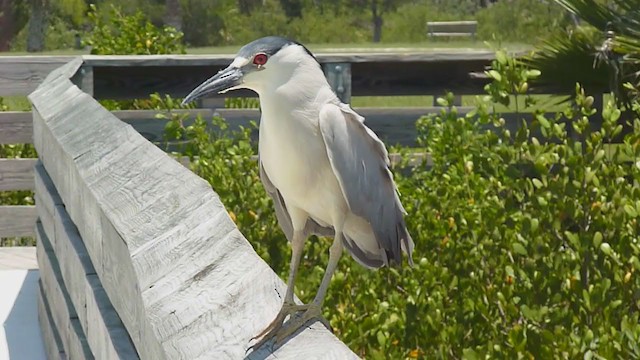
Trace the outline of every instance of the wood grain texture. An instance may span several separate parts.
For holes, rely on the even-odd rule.
[[[416,120],[424,115],[437,114],[443,111],[441,107],[431,106],[412,108],[355,108],[356,111],[364,116],[366,123],[386,144],[391,145],[417,146],[416,140],[417,136],[415,125]],[[153,110],[124,110],[112,112],[116,117],[129,124],[151,142],[163,143],[164,130],[167,120],[156,118],[156,114],[166,114],[165,112]],[[209,109],[175,110],[176,114],[189,114],[185,123],[190,125],[198,114],[208,121],[215,115],[225,118],[232,129],[236,129],[240,126],[249,127],[251,121],[259,121],[261,112],[257,109]],[[30,113],[20,113],[29,117],[20,116],[16,121],[16,125],[24,129],[25,134],[20,141],[32,142],[32,122]],[[517,126],[517,120],[523,118],[528,121],[532,120],[531,116],[526,114],[504,113],[503,116],[507,122],[507,126],[513,131]],[[472,107],[458,107],[458,112],[461,117],[470,111]],[[251,136],[257,141],[257,130]],[[0,113],[0,122],[4,114]],[[0,137],[4,136],[0,130]],[[25,131],[29,131],[28,136]],[[174,148],[170,146],[170,150]]]
[[[390,48],[377,51],[359,51],[355,49],[345,52],[316,52],[315,56],[321,64],[333,62],[341,63],[372,62],[385,62],[389,61],[402,62],[432,61],[479,60],[491,60],[495,58],[495,54],[492,50],[458,49],[440,49],[435,50],[396,49]],[[85,64],[95,67],[125,67],[130,66],[147,67],[170,66],[209,66],[213,65],[226,66],[233,61],[235,54],[214,54],[210,55],[86,55],[82,56]]]
[[[47,75],[53,70],[63,65],[74,57],[62,56],[2,56],[0,59],[0,96],[24,96],[35,90],[39,83],[43,81]]]
[[[7,246],[3,247],[0,247],[0,271],[5,270],[25,270],[36,269],[38,268],[37,264],[35,247],[25,246]]]
[[[37,160],[38,159],[4,159],[0,158],[0,191],[30,190],[34,190],[33,172],[33,168]]]
[[[35,206],[9,206],[5,205],[0,207],[0,238],[17,237],[30,237],[34,235],[34,227],[36,222],[37,214]]]
[[[62,276],[69,292],[70,299],[76,309],[86,309],[82,312],[78,312],[78,317],[92,352],[99,359],[138,359],[137,354],[129,335],[106,294],[91,262],[89,255],[76,227],[72,222],[63,206],[57,206],[55,216],[56,238],[56,252],[60,261]]]
[[[97,275],[89,275],[87,278],[89,285],[87,288],[86,304],[87,322],[87,333],[89,344],[97,359],[119,359],[134,360],[139,358],[129,334],[124,327],[118,314],[113,307]]]
[[[43,287],[42,280],[39,280],[38,299],[38,318],[47,358],[53,360],[62,360],[67,358],[64,349],[60,335],[55,325],[52,315],[50,306],[46,298]]]
[[[36,249],[42,284],[44,294],[51,308],[51,312],[54,324],[60,335],[65,352],[69,359],[93,359],[94,357],[90,350],[86,337],[82,329],[78,316],[78,311],[84,311],[84,309],[77,309],[74,307],[61,274],[60,264],[55,254],[49,239],[40,223],[36,224],[36,235],[38,242]]]
[[[45,152],[41,159],[82,238],[97,274],[109,298],[129,333],[141,358],[158,359],[235,358],[244,357],[250,339],[271,321],[280,307],[285,285],[257,255],[232,222],[218,197],[208,184],[145,139],[130,126],[121,122],[67,80],[59,76],[44,84],[30,97],[34,106],[34,141],[38,150]],[[298,338],[308,337],[327,339],[320,342],[308,340],[292,349],[286,344],[272,355],[296,353],[296,358],[336,352],[335,358],[355,358],[354,354],[325,329],[306,329]],[[95,243],[100,243],[101,251],[96,251]]]
[[[11,111],[9,112],[0,112],[0,144],[9,144],[32,143],[32,137],[33,131],[32,127],[31,114],[30,112],[23,112]]]

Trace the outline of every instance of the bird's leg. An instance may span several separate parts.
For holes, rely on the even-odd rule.
[[[273,337],[282,326],[283,323],[287,316],[307,309],[308,305],[296,305],[294,301],[294,285],[304,246],[305,239],[302,231],[294,231],[294,232],[291,244],[292,248],[292,255],[290,265],[290,271],[287,284],[287,290],[284,299],[283,305],[276,317],[263,331],[251,339],[263,338],[259,343],[253,346],[253,348],[258,348],[267,340]]]
[[[336,269],[343,250],[342,235],[342,231],[336,229],[335,238],[329,250],[329,261],[320,286],[314,300],[309,304],[305,312],[298,317],[292,317],[291,321],[280,331],[276,334],[276,343],[279,343],[294,333],[306,323],[310,320],[315,319],[320,320],[329,330],[331,328],[327,320],[322,317],[322,307],[332,276]]]

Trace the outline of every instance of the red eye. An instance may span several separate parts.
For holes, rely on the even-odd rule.
[[[262,53],[259,53],[254,56],[253,62],[254,64],[259,66],[263,65],[267,62],[268,58],[266,54]]]

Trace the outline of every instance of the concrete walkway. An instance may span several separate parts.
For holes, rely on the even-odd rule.
[[[38,283],[39,277],[34,247],[0,247],[0,322],[2,326],[0,330],[0,360],[10,359],[15,360],[46,360],[44,347],[38,321],[37,300]]]

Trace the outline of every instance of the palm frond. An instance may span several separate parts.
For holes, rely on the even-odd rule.
[[[538,82],[563,92],[571,91],[577,82],[581,83],[587,92],[594,93],[613,92],[621,104],[630,108],[630,102],[637,99],[637,92],[631,92],[623,85],[629,82],[640,89],[640,0],[613,0],[607,5],[595,0],[554,0],[559,4],[579,17],[588,26],[580,26],[555,35],[545,41],[534,54],[524,59],[530,66],[540,69],[542,74]]]
[[[544,41],[543,46],[531,55],[524,58],[524,62],[531,67],[541,70],[542,74],[537,80],[536,84],[545,86],[560,93],[570,93],[574,91],[576,82],[580,82],[584,86],[586,91],[593,93],[606,91],[609,86],[609,70],[601,63],[593,61],[597,52],[596,45],[601,37],[598,32],[589,29],[579,28],[572,32],[557,34]]]
[[[610,6],[601,3],[595,0],[556,0],[557,3],[564,7],[569,11],[575,14],[590,25],[602,31],[610,30],[620,35],[637,36],[640,32],[640,0],[614,0]]]

